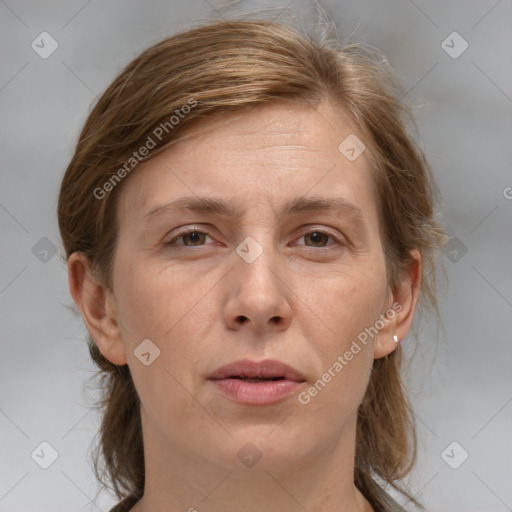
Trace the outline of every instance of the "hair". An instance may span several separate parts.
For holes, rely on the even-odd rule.
[[[394,290],[413,261],[409,252],[415,248],[422,256],[422,275],[417,309],[438,313],[436,298],[436,255],[446,242],[445,231],[435,218],[434,209],[439,192],[425,154],[409,132],[409,125],[414,123],[410,107],[402,101],[407,95],[396,79],[386,59],[375,49],[356,43],[341,44],[338,40],[316,40],[290,26],[265,20],[243,20],[213,21],[177,33],[146,49],[123,69],[93,107],[79,136],[76,148],[62,181],[58,203],[58,220],[66,258],[76,251],[83,251],[103,286],[112,290],[112,268],[117,232],[116,203],[128,174],[141,162],[146,162],[177,141],[197,132],[197,123],[211,116],[234,111],[242,112],[272,102],[289,100],[312,106],[325,101],[354,124],[368,149],[379,211],[381,236],[389,287]],[[378,504],[381,489],[377,480],[398,490],[418,504],[401,481],[412,469],[416,455],[415,425],[401,375],[402,353],[399,345],[390,355],[374,361],[366,393],[358,410],[354,483],[371,503]],[[102,396],[97,406],[101,412],[100,443],[94,458],[94,474],[104,486],[113,489],[118,498],[143,495],[145,478],[143,443],[139,398],[127,365],[117,366],[105,358],[89,334],[88,347],[101,381]],[[142,158],[133,155],[150,141],[156,146]]]

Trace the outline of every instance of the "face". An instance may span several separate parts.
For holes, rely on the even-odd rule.
[[[249,113],[225,116],[214,127],[175,144],[132,174],[124,185],[118,206],[119,234],[114,261],[112,300],[126,356],[141,401],[144,435],[158,437],[172,453],[188,454],[189,459],[208,461],[227,468],[241,468],[241,454],[263,454],[258,467],[278,471],[337,448],[344,436],[353,440],[356,410],[363,397],[374,357],[375,339],[353,345],[365,328],[373,327],[392,302],[387,282],[372,175],[364,152],[352,162],[338,148],[341,142],[356,131],[326,103],[315,109],[297,104],[277,103],[257,108]],[[294,377],[266,383],[243,382],[240,378],[210,379],[217,369],[240,360],[281,362],[295,370]]]

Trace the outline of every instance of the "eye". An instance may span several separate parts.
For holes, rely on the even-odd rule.
[[[320,248],[327,247],[334,244],[327,244],[328,239],[331,238],[337,243],[340,243],[337,237],[330,233],[319,230],[313,230],[303,235],[301,238],[304,238],[306,244],[298,244],[301,245],[305,245],[309,247],[316,247]],[[307,244],[308,240],[312,244],[310,245]]]
[[[194,228],[183,231],[168,242],[164,245],[171,246],[180,246],[191,247],[200,246],[204,244],[206,237],[209,237],[208,233],[201,231]],[[182,240],[184,243],[177,243],[178,240]]]

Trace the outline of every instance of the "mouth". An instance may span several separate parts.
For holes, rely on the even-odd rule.
[[[285,380],[299,382],[305,382],[304,376],[292,367],[286,364],[276,360],[264,360],[258,362],[246,359],[233,362],[219,368],[212,373],[209,378],[213,380],[230,379],[237,379],[247,381],[253,380],[258,381],[270,381]]]
[[[258,362],[247,360],[240,360],[221,367],[212,373],[209,379],[225,396],[238,403],[248,405],[265,405],[277,402],[295,392],[299,386],[306,381],[302,374],[290,366],[275,360],[266,360]]]
[[[244,382],[258,383],[263,382],[276,381],[281,380],[285,380],[284,377],[274,377],[266,378],[238,376],[231,376],[228,378],[241,380]]]

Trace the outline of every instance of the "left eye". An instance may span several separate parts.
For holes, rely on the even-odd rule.
[[[329,238],[335,238],[331,234],[320,231],[310,231],[302,236],[301,238],[304,238],[305,241],[309,240],[313,244],[312,247],[324,247],[327,245],[326,243]]]

